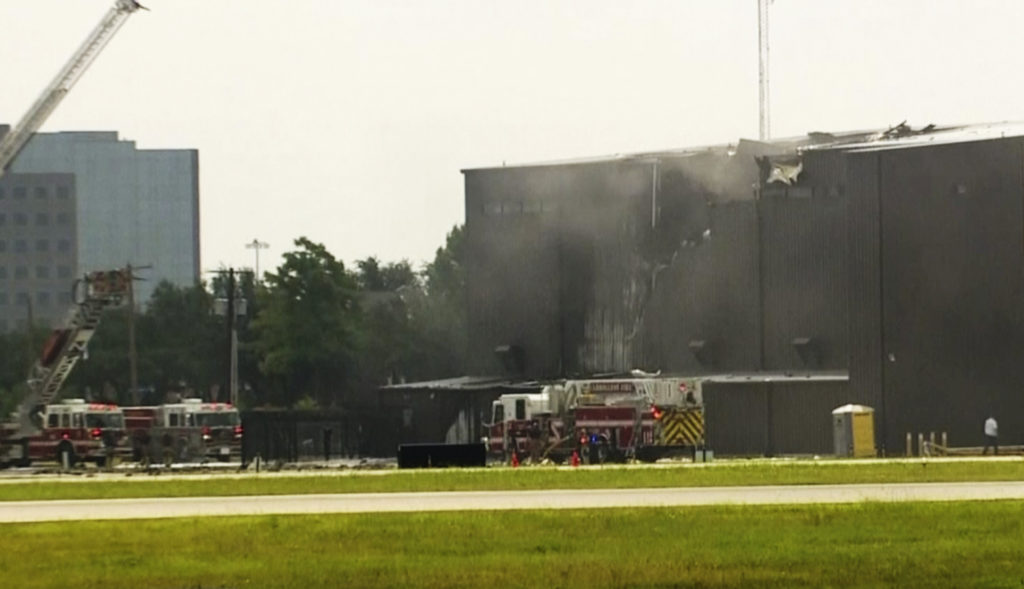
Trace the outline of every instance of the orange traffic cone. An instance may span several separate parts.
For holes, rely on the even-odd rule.
[[[516,452],[514,451],[513,450],[511,461],[511,465],[514,469],[518,467],[520,463]]]
[[[580,466],[580,458],[578,452],[574,450],[571,457],[571,466],[576,467]]]

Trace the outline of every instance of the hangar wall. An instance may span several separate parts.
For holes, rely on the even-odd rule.
[[[875,163],[874,181],[866,177],[855,193],[857,217],[850,220],[865,239],[878,230],[877,255],[858,258],[856,274],[869,280],[851,306],[851,316],[870,318],[858,328],[851,365],[855,393],[868,398],[876,388],[883,417],[885,446],[900,449],[905,432],[947,431],[953,445],[981,445],[981,425],[990,412],[998,418],[1007,443],[1018,443],[1024,428],[1024,334],[1024,209],[1021,168],[1024,158],[1019,138],[887,150],[851,156],[862,161],[861,170]]]

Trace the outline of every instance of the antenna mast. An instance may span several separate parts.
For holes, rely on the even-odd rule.
[[[768,7],[770,0],[758,0],[759,63],[759,138],[763,141],[770,140],[769,97],[769,12]]]

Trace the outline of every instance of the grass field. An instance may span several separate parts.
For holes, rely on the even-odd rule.
[[[961,503],[869,503],[836,506],[722,507],[472,513],[447,513],[221,518],[0,525],[0,569],[7,587],[135,588],[338,587],[837,587],[1020,587],[1024,581],[1021,541],[1024,536],[1024,501]]]
[[[88,478],[66,477],[70,482],[32,481],[0,484],[0,501],[64,499],[77,499],[327,493],[594,488],[617,488],[902,482],[1024,480],[1024,460],[1009,460],[896,461],[878,463],[853,461],[820,463],[811,461],[777,462],[721,463],[697,467],[689,466],[642,468],[599,467],[572,469],[539,468],[400,471],[380,473],[335,472],[308,476],[269,475],[221,476],[170,479],[145,475]]]

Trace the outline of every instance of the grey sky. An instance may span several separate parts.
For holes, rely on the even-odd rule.
[[[572,1],[204,0],[142,0],[152,11],[135,14],[50,120],[43,130],[116,130],[143,148],[198,148],[201,156],[202,267],[252,266],[254,253],[243,246],[255,237],[272,244],[260,259],[263,270],[275,266],[296,237],[308,235],[348,262],[374,254],[385,260],[428,261],[450,228],[463,220],[462,168],[729,142],[757,135],[757,0]],[[771,6],[772,124],[774,136],[886,126],[907,119],[912,125],[1023,120],[1024,40],[1018,30],[1024,19],[1024,2],[975,0],[778,0]],[[6,0],[0,4],[1,121],[15,122],[114,0]]]

